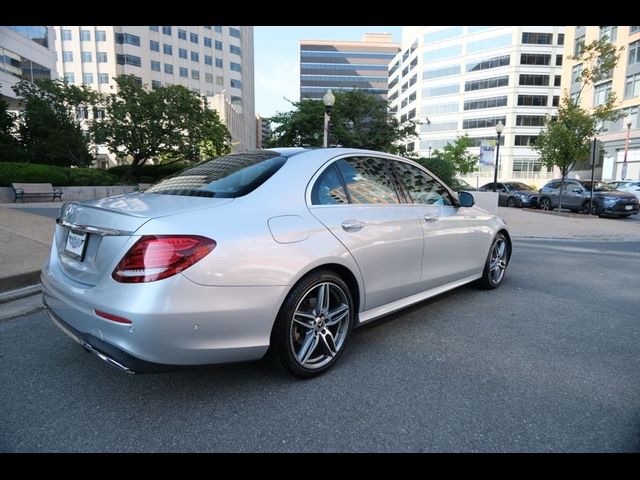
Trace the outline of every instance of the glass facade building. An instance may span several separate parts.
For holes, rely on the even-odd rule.
[[[388,66],[390,61],[396,54],[398,50],[397,44],[392,43],[392,36],[388,34],[366,34],[362,42],[314,41],[300,41],[300,98],[321,99],[328,89],[339,91],[356,89],[366,91],[386,99],[388,87]]]

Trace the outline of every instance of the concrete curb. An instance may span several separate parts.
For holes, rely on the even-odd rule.
[[[0,294],[4,294],[4,292],[12,292],[22,288],[39,284],[40,280],[40,269],[31,271],[8,276],[4,278],[0,277]]]
[[[42,286],[39,282],[38,284],[34,285],[4,292],[0,292],[0,304],[5,303],[11,302],[22,298],[32,296],[38,294],[42,291]]]

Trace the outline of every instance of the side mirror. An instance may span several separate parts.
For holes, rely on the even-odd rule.
[[[462,207],[471,207],[475,204],[475,200],[472,194],[468,192],[464,191],[460,192],[459,192],[458,196],[459,204]]]

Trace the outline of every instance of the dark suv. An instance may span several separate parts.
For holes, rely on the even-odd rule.
[[[591,208],[591,213],[599,215],[610,215],[622,217],[627,217],[640,211],[640,205],[637,198],[633,194],[615,190],[612,186],[596,180],[593,184],[593,204]],[[566,179],[562,202],[562,206],[574,212],[582,211],[590,212],[590,199],[592,187],[592,182],[588,180]],[[539,204],[541,209],[550,210],[558,207],[560,198],[561,179],[549,181],[539,192]]]

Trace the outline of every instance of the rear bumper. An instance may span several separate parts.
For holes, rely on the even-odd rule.
[[[108,285],[81,289],[65,284],[46,266],[41,275],[43,290],[43,302],[52,321],[69,336],[108,363],[128,373],[170,370],[184,367],[260,359],[268,349],[271,330],[280,305],[288,289],[283,287],[209,287],[196,284],[179,274],[169,279],[145,284],[119,284],[108,280]],[[97,316],[94,310],[100,310],[129,319],[131,324],[118,323]]]
[[[623,215],[638,214],[640,210],[640,207],[638,203],[621,202],[611,205],[606,205],[601,214],[619,215]],[[631,206],[631,209],[627,209],[626,206]]]

